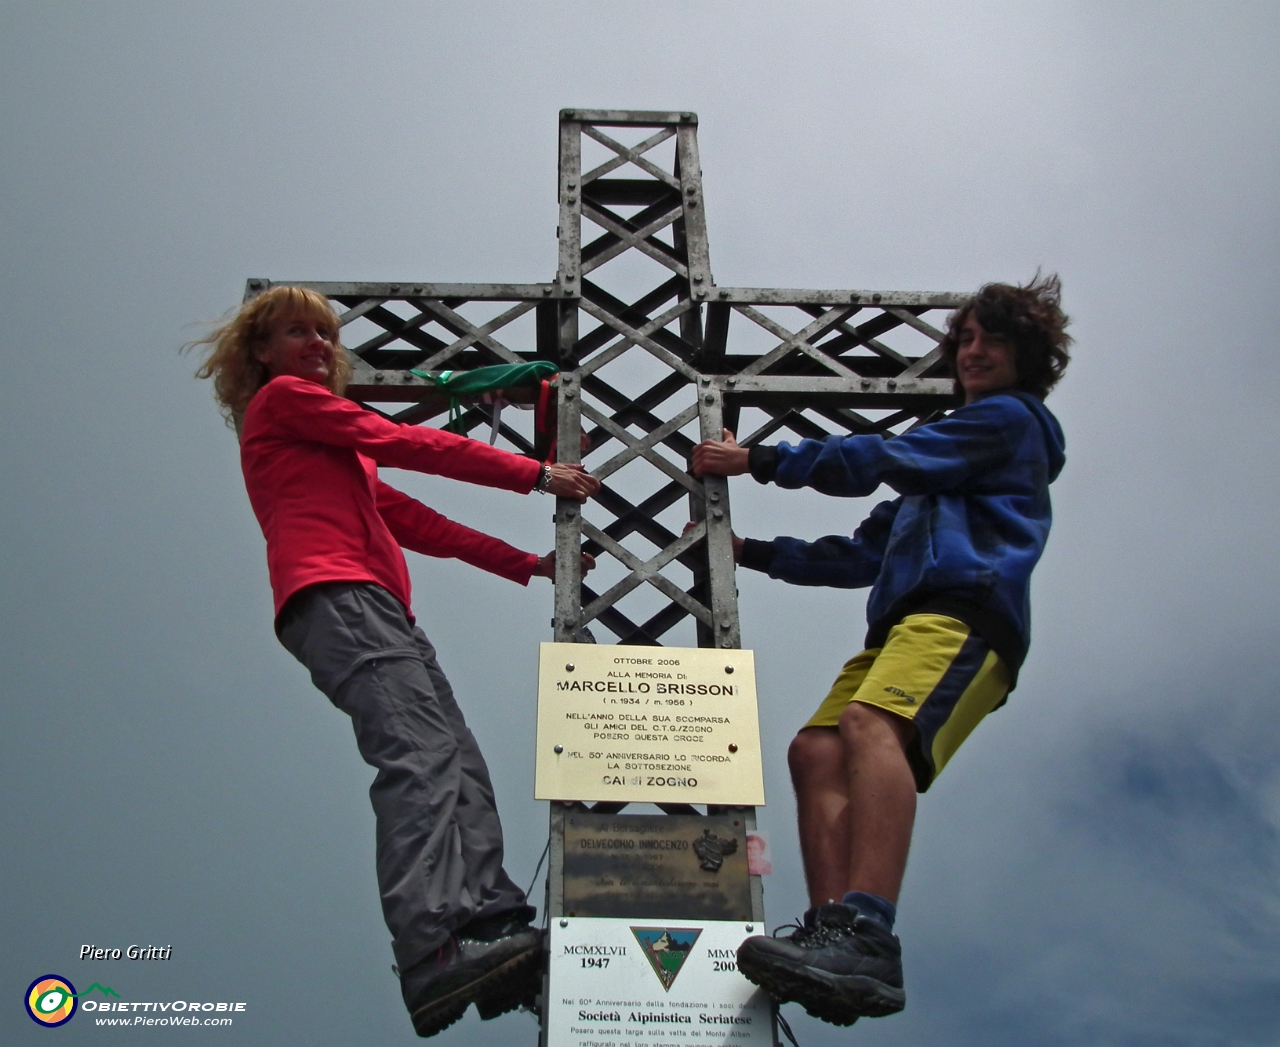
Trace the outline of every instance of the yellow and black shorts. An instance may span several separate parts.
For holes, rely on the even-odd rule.
[[[985,641],[959,620],[935,614],[912,614],[891,629],[882,648],[865,650],[844,665],[829,694],[805,727],[837,727],[843,710],[853,701],[875,706],[911,721],[916,729],[906,752],[920,793],[925,791],[984,716],[1003,703],[1010,688],[1011,676],[1005,663]]]

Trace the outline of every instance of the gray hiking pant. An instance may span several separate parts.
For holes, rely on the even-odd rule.
[[[385,921],[393,936],[393,951],[403,971],[444,945],[450,934],[473,918],[491,916],[524,906],[525,896],[504,871],[502,833],[486,764],[437,662],[435,650],[421,630],[410,625],[402,604],[386,590],[371,583],[325,583],[300,591],[284,607],[276,626],[280,641],[310,672],[314,684],[351,718],[361,757],[377,771],[369,792],[376,819],[376,867]]]

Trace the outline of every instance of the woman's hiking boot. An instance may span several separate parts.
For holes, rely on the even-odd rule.
[[[538,936],[539,947],[533,955],[509,971],[506,977],[489,981],[485,991],[476,1001],[476,1010],[481,1020],[489,1020],[522,1006],[531,1011],[536,1010],[536,1001],[541,992],[544,966],[543,932],[528,927],[537,910],[527,906],[522,910],[474,921],[458,931],[457,937],[483,942],[531,931]]]
[[[433,1036],[461,1018],[471,1003],[485,1001],[485,1006],[492,1010],[490,1017],[511,1009],[523,1002],[532,969],[541,966],[542,934],[529,926],[526,919],[474,921],[454,935],[434,954],[400,975],[403,998],[417,1034],[423,1037]],[[513,997],[515,1001],[506,1007],[506,1000]]]

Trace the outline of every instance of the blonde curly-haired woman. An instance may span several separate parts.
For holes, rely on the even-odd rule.
[[[447,518],[379,480],[377,465],[415,470],[524,494],[536,489],[583,501],[599,489],[599,482],[576,466],[543,464],[446,431],[394,423],[342,397],[351,370],[339,341],[339,322],[327,299],[308,289],[280,285],[259,295],[201,342],[210,352],[196,375],[213,380],[216,400],[240,437],[241,460],[249,498],[265,536],[277,635],[334,705],[350,716],[362,757],[378,771],[369,792],[377,821],[377,869],[384,916],[390,929],[405,1002],[418,1035],[431,1036],[460,1018],[472,1001],[486,1019],[512,1009],[536,993],[542,937],[529,923],[535,912],[504,870],[502,833],[487,768],[428,639],[413,621],[408,570],[401,549],[459,559],[523,585],[533,576],[554,577],[554,554],[538,557]]]

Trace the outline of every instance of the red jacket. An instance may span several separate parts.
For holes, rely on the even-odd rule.
[[[539,476],[539,463],[442,430],[393,423],[305,379],[284,375],[271,380],[250,400],[241,433],[241,460],[249,499],[264,533],[276,615],[293,594],[312,583],[367,580],[385,588],[411,609],[410,579],[400,546],[431,556],[454,557],[524,585],[528,583],[538,557],[452,521],[377,479],[377,465],[409,469],[523,493],[531,491]]]

